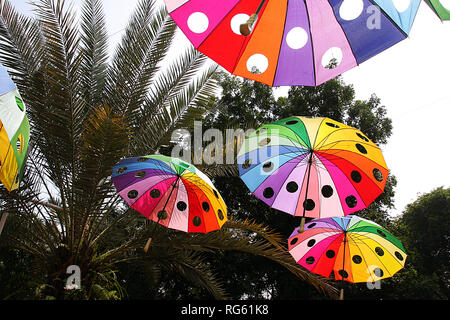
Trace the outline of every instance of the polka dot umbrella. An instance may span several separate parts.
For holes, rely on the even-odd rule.
[[[4,67],[0,64],[0,180],[8,191],[18,189],[25,165],[28,148],[30,129],[28,119],[26,113],[26,107],[15,85]]]
[[[379,225],[371,221],[355,216],[350,215],[345,217],[315,219],[305,225],[305,232],[299,233],[297,228],[288,240],[288,248],[295,261],[310,271],[328,278],[332,274],[335,280],[340,280],[354,283],[363,282],[373,283],[382,279],[390,277],[403,268],[407,257],[405,250],[400,241]],[[340,296],[343,298],[343,288]]]
[[[151,155],[142,157],[123,159],[113,167],[112,180],[120,196],[127,202],[129,206],[142,214],[147,218],[169,228],[191,233],[205,233],[215,230],[220,229],[227,220],[227,208],[222,198],[208,177],[192,165],[175,158],[159,155]],[[145,248],[147,252],[151,242],[151,237]]]
[[[424,0],[441,20],[450,20],[450,0]]]
[[[272,86],[288,86],[295,85],[316,86],[354,67],[406,38],[410,31],[421,0],[236,0],[211,1],[207,0],[164,0],[170,15],[194,46],[198,50],[215,61],[231,73]]]
[[[302,218],[302,226],[306,217],[317,218],[344,216],[367,207],[383,192],[388,174],[388,170],[381,151],[376,145],[359,130],[328,118],[311,118],[295,116],[264,125],[245,139],[238,154],[238,162],[240,177],[255,196],[274,208]]]

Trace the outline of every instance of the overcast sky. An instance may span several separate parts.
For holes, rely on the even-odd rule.
[[[450,21],[442,23],[423,0],[410,34],[410,37],[357,67],[344,73],[343,78],[346,83],[353,84],[358,99],[368,99],[372,93],[376,94],[387,108],[389,117],[393,120],[394,132],[387,145],[381,146],[387,165],[398,181],[395,199],[396,209],[391,212],[392,215],[400,214],[407,204],[415,200],[419,194],[428,192],[439,186],[449,187],[450,177],[449,163],[450,153],[449,139],[450,113]],[[112,47],[121,37],[121,32],[126,25],[130,14],[138,0],[104,0],[104,7]],[[29,0],[10,0],[19,11],[28,15],[32,14]],[[286,87],[275,90],[279,94],[286,92]],[[72,0],[76,7],[83,1]],[[182,45],[190,45],[181,41]]]

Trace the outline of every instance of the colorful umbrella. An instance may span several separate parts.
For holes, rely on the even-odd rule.
[[[400,1],[384,0],[305,0],[301,1],[257,0],[224,0],[220,1],[200,0],[165,0],[166,6],[172,18],[191,42],[198,50],[217,62],[231,73],[237,75],[273,86],[284,86],[299,85],[316,86],[354,67],[406,38],[409,33],[421,0]],[[331,63],[333,58],[337,60],[337,65]],[[240,33],[251,33],[248,37]]]
[[[315,219],[305,225],[305,231],[299,234],[296,228],[288,241],[288,248],[295,261],[310,271],[328,278],[332,273],[335,279],[354,283],[363,282],[373,282],[390,277],[403,268],[407,257],[405,250],[400,241],[379,225],[371,221],[352,215],[343,217]]]
[[[441,20],[450,20],[450,0],[425,0],[426,2]]]
[[[302,225],[305,221],[304,217],[317,218],[347,215],[367,207],[383,192],[388,172],[381,150],[360,131],[354,128],[327,118],[311,118],[294,116],[262,126],[246,138],[238,154],[238,161],[240,176],[252,193],[271,207],[302,218]]]
[[[30,129],[28,119],[26,115],[26,108],[16,87],[5,68],[0,64],[0,180],[9,192],[18,188],[23,174],[25,165],[30,133]]]
[[[167,227],[191,233],[205,233],[215,230],[220,229],[227,220],[227,208],[221,196],[206,175],[192,165],[175,158],[159,155],[152,155],[143,157],[124,159],[113,167],[112,180],[120,196],[134,209],[149,219]]]

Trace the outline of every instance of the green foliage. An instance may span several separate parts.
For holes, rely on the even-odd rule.
[[[210,106],[218,87],[213,76],[217,66],[207,64],[208,59],[192,47],[178,53],[174,59],[166,59],[177,28],[164,7],[157,4],[156,0],[140,0],[113,55],[109,56],[105,18],[100,0],[84,0],[80,20],[64,0],[41,0],[33,2],[35,18],[18,14],[8,0],[0,0],[0,62],[8,68],[24,99],[31,125],[31,149],[20,191],[11,193],[0,188],[0,204],[11,216],[2,235],[6,240],[1,263],[1,278],[11,279],[1,297],[19,299],[120,299],[128,297],[214,297],[220,300],[227,297],[218,274],[214,271],[208,258],[216,253],[233,250],[261,256],[283,266],[295,276],[315,285],[320,291],[335,294],[334,289],[325,282],[309,275],[289,258],[277,235],[266,230],[264,226],[243,221],[230,222],[220,231],[206,235],[193,235],[157,227],[150,251],[147,255],[141,250],[155,224],[125,205],[111,182],[111,167],[122,158],[155,153],[169,142],[172,131],[176,128],[191,126],[192,120],[202,116]],[[81,269],[81,290],[66,290],[67,266],[76,265]],[[189,289],[181,295],[170,290],[170,283],[165,280],[182,279],[177,285]],[[141,284],[135,284],[142,279],[151,295],[140,294]],[[21,271],[30,264],[37,273],[27,274]],[[138,277],[131,270],[140,270],[145,275]]]

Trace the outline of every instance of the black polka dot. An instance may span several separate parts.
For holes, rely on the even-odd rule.
[[[338,128],[340,127],[336,124],[330,122],[326,122],[326,126],[327,125],[334,128]]]
[[[193,225],[197,227],[201,225],[202,222],[200,217],[196,216],[193,218]]]
[[[138,171],[137,173],[136,171],[135,177],[140,178],[144,178],[146,176],[146,172],[144,171]]]
[[[274,194],[274,190],[272,188],[268,187],[269,188],[264,189],[263,194],[263,196],[267,199],[272,198]]]
[[[370,142],[368,141],[370,140],[363,135],[357,132],[356,135],[360,138],[366,142]]]
[[[348,273],[344,270],[340,269],[342,270],[339,270],[338,272],[341,277],[345,279],[346,278],[348,278]]]
[[[127,169],[127,167],[121,167],[117,169],[116,172],[120,174],[126,171]]]
[[[360,264],[362,261],[362,257],[358,255],[354,255],[352,258],[352,261],[356,264]]]
[[[289,182],[286,186],[286,190],[291,193],[295,193],[298,189],[298,184],[296,182],[293,181]]]
[[[216,198],[219,199],[219,195],[217,191],[214,189],[212,189],[213,192]]]
[[[134,199],[138,196],[138,192],[136,190],[133,190],[129,191],[127,195],[129,197],[127,198]]]
[[[351,178],[354,182],[358,183],[361,182],[362,177],[360,173],[357,171],[352,171],[351,174]]]
[[[324,185],[321,190],[322,195],[326,198],[330,198],[333,194],[334,193],[333,188],[329,185]]]
[[[224,215],[221,209],[218,209],[217,214],[219,219],[222,220],[224,219]]]
[[[259,143],[260,146],[264,146],[268,145],[271,141],[271,139],[269,138],[264,138],[266,139],[262,139]]]
[[[355,145],[359,152],[363,154],[367,154],[367,152],[366,148],[362,145],[358,143]]]
[[[315,225],[316,227],[316,223],[311,223],[307,225],[308,230],[309,229],[314,227]]]
[[[335,251],[333,250],[328,250],[326,253],[326,257],[331,259],[332,258],[336,257],[335,256]]]
[[[395,257],[396,256],[398,260],[403,261],[404,259],[403,255],[399,252],[397,250],[395,253]]]
[[[246,159],[242,165],[241,164],[241,168],[245,170],[249,168],[251,166],[252,162],[252,160],[250,159]]]
[[[385,238],[388,236],[382,231],[383,230],[378,229],[376,230],[379,235]]]
[[[139,162],[145,162],[149,160],[149,158],[141,157],[136,160]]]
[[[353,208],[356,207],[357,203],[357,200],[355,196],[351,195],[347,197],[346,197],[345,201],[347,205],[349,208]]]
[[[158,212],[157,216],[159,220],[163,220],[167,219],[168,215],[168,213],[164,210],[162,210]]]
[[[310,265],[314,263],[315,262],[315,258],[311,256],[306,259],[306,263]]]
[[[315,207],[315,202],[311,199],[306,199],[303,204],[303,207],[308,211],[312,211]]]
[[[312,239],[308,241],[307,246],[309,247],[313,247],[315,245],[316,241],[315,239]]]
[[[296,120],[291,120],[284,123],[287,125],[294,125],[298,123],[300,121]]]
[[[203,202],[202,205],[203,210],[206,212],[208,212],[210,210],[210,206],[208,202]]]
[[[298,242],[298,238],[297,237],[293,238],[290,242],[290,245],[294,245]]]
[[[180,211],[185,211],[187,207],[187,206],[186,202],[182,201],[179,201],[177,204],[177,209]]]
[[[273,163],[269,161],[270,162],[266,162],[263,166],[262,169],[263,167],[263,171],[267,173],[267,172],[271,172],[273,169],[274,168],[274,164]]]
[[[384,178],[382,173],[379,169],[375,168],[373,171],[373,175],[376,180],[380,182],[382,182]]]
[[[161,192],[157,189],[154,189],[150,191],[150,197],[156,199],[160,197],[161,196]]]
[[[384,251],[381,247],[377,247],[376,246],[375,251],[377,254],[377,255],[382,256],[384,255]]]

